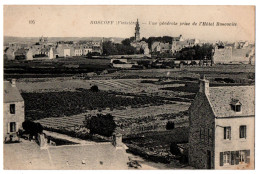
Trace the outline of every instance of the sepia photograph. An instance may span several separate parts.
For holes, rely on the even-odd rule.
[[[12,170],[195,170],[199,169],[214,170],[255,170],[255,16],[255,6],[251,5],[47,5],[3,5],[3,125],[3,170]]]

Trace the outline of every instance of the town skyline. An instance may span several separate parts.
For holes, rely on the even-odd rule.
[[[254,23],[255,23],[253,6],[240,7],[238,6],[202,6],[198,7],[186,6],[168,6],[122,6],[119,8],[114,8],[117,6],[92,6],[90,9],[89,6],[69,6],[71,7],[63,6],[4,6],[4,36],[21,37],[39,37],[41,36],[50,37],[113,37],[128,38],[134,35],[135,20],[139,19],[141,28],[140,30],[141,38],[164,36],[178,36],[182,34],[185,38],[196,38],[207,41],[233,41],[246,40],[254,43],[255,38]],[[216,22],[231,23],[238,24],[235,26],[216,26]],[[201,22],[215,22],[214,26],[199,26]],[[162,14],[163,8],[172,12],[166,14]],[[180,26],[180,23],[190,23],[189,27],[184,25]],[[239,14],[234,15],[233,10],[241,11]],[[22,9],[26,9],[26,13],[19,14]],[[107,10],[103,10],[101,15],[99,8],[106,8]],[[206,13],[196,13],[201,9]],[[108,14],[104,14],[104,11],[107,11]],[[193,26],[194,21],[197,26]],[[166,26],[166,23],[172,23]],[[174,22],[178,24],[174,26]]]

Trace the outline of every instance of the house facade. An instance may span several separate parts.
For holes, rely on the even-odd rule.
[[[254,86],[236,86],[214,87],[209,87],[209,81],[204,78],[200,79],[200,89],[189,109],[190,128],[189,133],[189,164],[195,168],[204,169],[254,169],[254,121],[255,116],[254,109],[255,104],[254,93]]]
[[[11,84],[9,81],[4,81],[4,120],[3,125],[4,129],[3,132],[3,136],[5,141],[13,140],[17,137],[17,133],[20,127],[21,129],[22,127],[22,122],[23,124],[25,118],[24,113],[24,101],[17,87],[16,88],[15,80],[12,80]]]

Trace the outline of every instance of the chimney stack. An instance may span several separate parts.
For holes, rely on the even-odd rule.
[[[119,147],[123,147],[122,138],[122,134],[116,133],[118,134],[113,134],[112,140],[112,144],[117,148]]]
[[[12,87],[16,87],[16,79],[12,79],[11,82]]]
[[[208,96],[209,94],[209,82],[210,81],[206,80],[205,75],[201,75],[199,82],[200,86],[199,92],[202,93],[203,93]]]

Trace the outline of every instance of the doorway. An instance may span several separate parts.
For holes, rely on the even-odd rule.
[[[211,151],[207,150],[207,169],[211,169]]]

